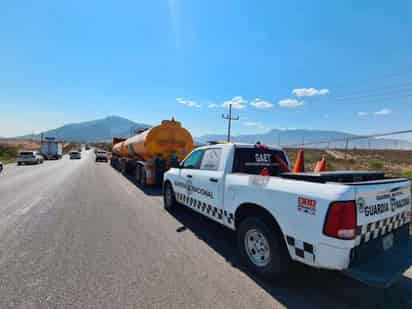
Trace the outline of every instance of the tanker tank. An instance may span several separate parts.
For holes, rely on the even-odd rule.
[[[122,171],[122,173],[135,177],[136,181],[142,185],[161,184],[164,172],[175,165],[179,161],[183,160],[186,156],[193,148],[193,138],[189,131],[181,126],[181,123],[172,118],[171,120],[163,120],[160,125],[142,130],[135,135],[123,141],[117,139],[113,141],[113,146],[112,150],[113,156],[112,166]]]

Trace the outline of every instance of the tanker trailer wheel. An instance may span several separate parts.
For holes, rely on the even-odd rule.
[[[140,170],[140,175],[139,184],[143,187],[145,187],[147,184],[146,173],[144,167],[141,167]]]
[[[126,173],[126,162],[123,160],[119,161],[121,162],[120,167],[121,173],[125,175]]]
[[[164,188],[163,196],[164,202],[164,207],[167,211],[171,211],[175,208],[177,203],[176,201],[175,194],[171,185],[170,182],[166,182]]]

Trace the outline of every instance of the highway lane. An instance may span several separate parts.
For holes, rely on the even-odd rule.
[[[65,158],[60,161],[47,161],[44,165],[23,167],[8,166],[0,177],[0,308],[197,308],[202,307],[221,308],[326,307],[371,307],[388,306],[395,307],[412,307],[412,271],[408,271],[399,284],[387,290],[378,290],[366,287],[335,273],[317,271],[303,267],[296,267],[289,277],[270,282],[260,280],[243,268],[237,257],[234,234],[222,227],[190,211],[177,211],[171,214],[163,210],[161,197],[158,190],[143,191],[105,163],[94,164],[92,152],[88,152],[81,161],[72,161]]]

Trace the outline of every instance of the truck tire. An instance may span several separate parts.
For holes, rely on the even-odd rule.
[[[171,182],[166,182],[164,188],[163,195],[164,203],[164,207],[167,211],[171,211],[175,208],[177,204],[174,191],[172,185],[169,183]]]
[[[251,270],[260,276],[267,278],[274,278],[286,273],[290,265],[290,258],[283,240],[281,233],[271,225],[265,222],[264,218],[258,217],[253,217],[243,220],[240,224],[237,231],[237,238],[239,251],[242,259]]]
[[[145,168],[143,167],[141,167],[140,172],[139,185],[140,183],[141,187],[146,187],[147,183]]]

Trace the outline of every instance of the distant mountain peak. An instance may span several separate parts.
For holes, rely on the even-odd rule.
[[[43,132],[44,136],[55,137],[60,140],[82,142],[91,142],[110,141],[114,137],[128,137],[137,129],[150,127],[150,125],[135,122],[126,118],[114,115],[110,115],[104,118],[83,122],[66,124],[58,128]],[[33,137],[36,139],[40,139],[40,134]],[[27,135],[19,138],[27,138],[32,136]]]

